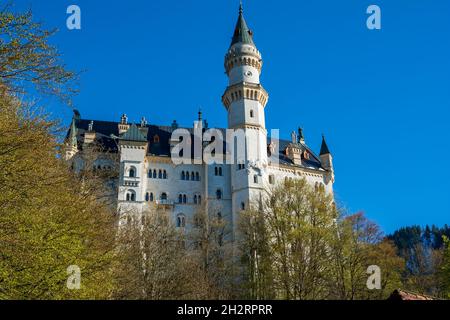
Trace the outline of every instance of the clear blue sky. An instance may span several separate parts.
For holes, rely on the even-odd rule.
[[[286,138],[299,126],[304,127],[308,144],[318,153],[322,131],[326,134],[330,148],[334,155],[337,179],[336,192],[339,201],[353,211],[363,210],[388,233],[403,225],[434,223],[440,225],[450,222],[449,121],[450,111],[450,1],[446,0],[366,0],[314,1],[284,0],[273,1],[245,0],[244,5],[246,20],[255,33],[255,41],[264,58],[262,82],[271,97],[266,111],[267,127],[281,129],[281,135]],[[131,120],[138,121],[143,114],[153,124],[170,124],[175,118],[181,125],[190,125],[200,105],[211,127],[226,127],[226,113],[219,100],[228,82],[223,67],[223,58],[229,44],[237,18],[238,0],[115,1],[99,0],[16,0],[17,9],[33,7],[36,18],[61,31],[52,41],[62,50],[64,60],[71,68],[86,70],[81,79],[81,94],[74,100],[83,117],[117,121],[122,113],[127,113]],[[82,12],[82,31],[68,31],[65,27],[66,9],[71,4],[80,5]],[[372,3],[382,8],[382,31],[369,31],[366,27],[366,8]],[[67,123],[72,115],[69,109],[49,101],[48,108]]]

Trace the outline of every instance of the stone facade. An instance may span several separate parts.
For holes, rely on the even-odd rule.
[[[175,121],[171,126],[160,126],[149,124],[143,118],[140,124],[129,123],[125,115],[117,122],[95,121],[83,119],[76,110],[67,136],[66,145],[66,158],[73,163],[75,168],[83,167],[83,154],[90,151],[89,144],[98,143],[106,154],[117,154],[115,161],[100,156],[94,166],[100,168],[119,167],[119,175],[114,185],[116,189],[118,212],[122,214],[131,211],[139,213],[153,208],[164,207],[172,216],[176,226],[188,228],[194,214],[200,210],[207,210],[210,215],[219,215],[227,220],[235,228],[240,212],[259,199],[267,188],[288,179],[304,178],[317,187],[324,187],[329,193],[333,194],[334,172],[332,157],[324,138],[319,157],[306,145],[302,130],[292,133],[291,140],[269,139],[265,118],[265,109],[270,97],[259,81],[263,63],[261,54],[257,49],[253,41],[253,34],[246,25],[241,7],[231,46],[225,56],[225,69],[230,81],[221,100],[228,113],[228,129],[243,130],[245,137],[243,152],[230,152],[226,143],[224,156],[232,154],[233,164],[207,164],[203,161],[191,164],[175,164],[172,158],[172,150],[179,140],[173,138],[173,132],[180,129]],[[208,125],[200,113],[192,128],[184,128],[194,135],[195,130],[206,134]],[[202,136],[201,146],[204,150],[208,144]]]

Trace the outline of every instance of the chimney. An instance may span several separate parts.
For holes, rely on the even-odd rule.
[[[119,130],[119,135],[120,135],[128,131],[130,127],[130,125],[128,123],[128,118],[126,114],[123,114],[120,121],[118,128]]]
[[[94,121],[91,121],[88,126],[88,131],[85,132],[84,139],[84,144],[90,144],[94,142],[96,137],[96,134],[94,130]]]

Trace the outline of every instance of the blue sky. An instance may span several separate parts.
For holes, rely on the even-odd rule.
[[[370,0],[313,1],[281,0],[277,1],[245,0],[245,16],[264,59],[262,83],[271,96],[266,111],[267,127],[280,128],[282,137],[289,138],[290,132],[300,126],[304,128],[307,142],[315,151],[319,151],[322,132],[326,135],[330,148],[334,155],[337,181],[335,187],[338,200],[352,211],[363,210],[388,233],[403,225],[434,223],[440,225],[450,222],[450,173],[447,167],[450,161],[448,120],[450,115],[450,2],[446,0]],[[152,124],[169,124],[175,119],[182,125],[190,126],[201,106],[211,127],[226,127],[226,112],[219,100],[227,84],[223,66],[224,55],[229,45],[237,17],[238,0],[119,1],[94,0],[15,0],[17,9],[32,8],[37,19],[61,30],[51,41],[61,49],[64,60],[71,69],[85,70],[81,78],[81,91],[75,102],[83,117],[87,118],[117,121],[122,113],[127,113],[131,121],[137,121],[144,115]],[[82,31],[70,31],[65,27],[66,9],[71,4],[80,5],[82,12]],[[380,5],[382,12],[382,31],[369,31],[366,26],[366,8],[372,4]],[[67,123],[72,111],[54,101],[46,101],[46,107]]]

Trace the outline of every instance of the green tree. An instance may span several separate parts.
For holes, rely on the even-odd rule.
[[[324,299],[329,295],[327,283],[330,270],[331,255],[329,250],[335,230],[334,226],[337,214],[332,197],[321,188],[314,190],[305,179],[292,181],[288,180],[266,193],[261,203],[255,203],[251,206],[250,213],[251,220],[260,219],[258,223],[242,223],[243,227],[251,230],[241,230],[240,234],[247,235],[242,238],[242,254],[246,263],[247,287],[254,291],[271,294],[271,288],[261,288],[261,284],[272,286],[275,298],[292,300],[317,299]],[[259,233],[263,236],[257,243],[254,236]],[[270,256],[270,268],[267,264]]]
[[[49,38],[55,34],[57,30],[46,30],[41,23],[34,22],[32,12],[20,13],[14,12],[12,2],[0,6],[0,87],[2,87],[10,93],[21,93],[30,92],[34,90],[47,95],[55,95],[63,99],[68,103],[71,96],[75,91],[74,80],[76,77],[75,73],[67,70],[66,66],[61,62],[60,55],[56,47],[49,44]]]
[[[0,97],[0,184],[0,264],[0,299],[54,299],[77,298],[107,298],[111,291],[110,270],[109,266],[112,260],[115,221],[108,206],[100,201],[97,193],[87,191],[79,177],[71,173],[67,166],[56,154],[59,147],[55,134],[56,127],[54,122],[50,121],[45,113],[36,113],[36,110],[20,103],[3,93]],[[72,265],[77,265],[81,270],[81,290],[68,290],[66,283],[68,277],[67,268]],[[101,183],[97,187],[101,189]]]

